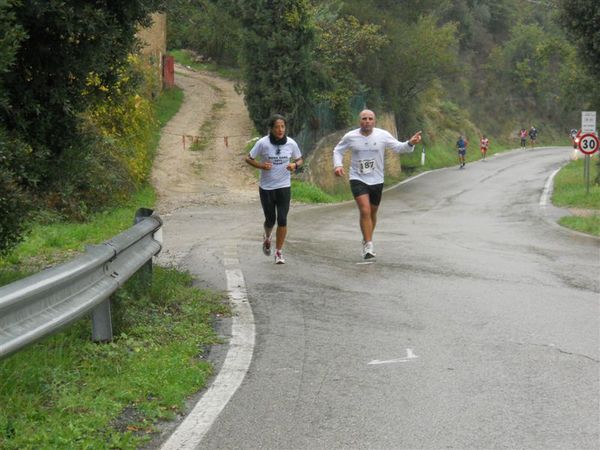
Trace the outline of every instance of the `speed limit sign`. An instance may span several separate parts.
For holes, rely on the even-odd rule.
[[[591,133],[587,133],[582,135],[581,136],[578,145],[579,150],[587,155],[595,154],[594,153],[599,150],[600,145],[599,138],[595,134]]]

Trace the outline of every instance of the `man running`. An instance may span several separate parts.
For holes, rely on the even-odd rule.
[[[532,125],[528,133],[529,136],[531,141],[531,147],[533,148],[535,147],[538,131],[538,130]]]
[[[465,138],[461,135],[458,140],[456,144],[457,150],[458,150],[459,166],[461,169],[465,167],[466,163],[466,152],[467,142]]]
[[[299,147],[294,140],[286,136],[286,120],[283,116],[275,114],[269,119],[269,134],[258,140],[253,147],[245,160],[250,165],[261,170],[260,174],[259,193],[265,219],[264,223],[263,252],[266,256],[271,256],[271,233],[277,221],[275,259],[275,264],[284,264],[285,260],[282,251],[287,231],[287,218],[291,197],[291,172],[297,170],[303,161]]]
[[[345,134],[333,150],[334,172],[336,176],[340,177],[345,175],[343,164],[343,156],[347,150],[351,150],[351,160],[349,174],[350,186],[359,211],[359,222],[362,235],[362,258],[369,259],[376,257],[372,239],[377,220],[377,211],[381,201],[384,179],[384,163],[385,149],[388,148],[397,153],[409,153],[413,151],[415,145],[421,142],[421,131],[417,132],[407,142],[401,142],[394,138],[388,131],[375,127],[376,122],[375,113],[365,108],[359,115],[359,121],[360,127]]]

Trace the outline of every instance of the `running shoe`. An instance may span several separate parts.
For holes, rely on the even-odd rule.
[[[271,237],[269,237],[263,236],[263,243],[262,248],[263,252],[266,256],[270,256],[271,254]]]
[[[376,253],[374,251],[373,244],[370,240],[369,242],[365,242],[363,245],[363,258],[366,259],[370,259],[375,257]]]
[[[275,260],[275,264],[285,264],[285,260],[282,254],[282,251],[280,250],[276,250],[274,258]]]

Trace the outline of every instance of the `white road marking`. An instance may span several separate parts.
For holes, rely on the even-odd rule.
[[[388,191],[388,190],[396,188],[396,187],[413,181],[423,176],[436,170],[441,170],[439,169],[433,169],[435,170],[431,170],[424,172],[420,173],[414,176],[400,182],[396,184],[385,189],[384,188],[384,192]]]
[[[539,201],[540,207],[544,207],[547,206],[550,194],[553,181],[553,179],[560,170],[560,168],[554,171],[548,178],[546,182]]]
[[[237,259],[238,258],[227,257],[224,257],[223,260],[223,265],[227,267],[235,266],[240,263],[239,262]]]
[[[248,300],[243,274],[239,266],[235,247],[232,243],[229,248],[225,251],[227,266],[232,268],[226,269],[227,289],[232,309],[231,337],[227,354],[222,367],[213,383],[196,404],[190,413],[162,446],[161,450],[181,450],[198,448],[201,441],[225,406],[232,397],[244,379],[251,363],[255,341],[255,324],[252,310]]]
[[[409,348],[406,349],[407,356],[403,358],[399,358],[387,360],[373,360],[367,364],[370,365],[378,365],[385,364],[402,363],[409,362],[410,360],[418,358],[418,356],[414,354],[414,352]]]

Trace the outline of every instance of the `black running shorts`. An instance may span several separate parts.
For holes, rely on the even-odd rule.
[[[370,185],[358,180],[350,180],[350,185],[352,193],[355,198],[362,195],[369,195],[370,203],[376,206],[380,204],[382,196],[383,187],[383,183],[380,184]]]

